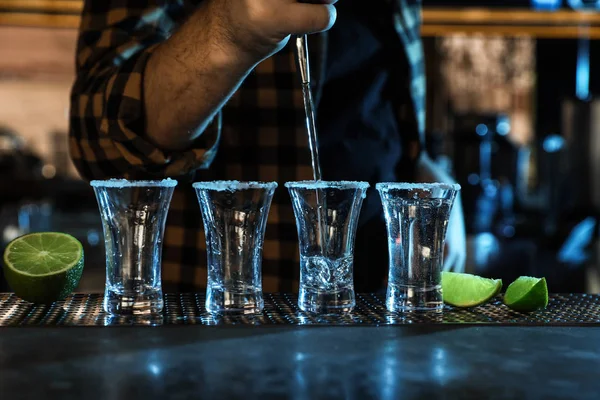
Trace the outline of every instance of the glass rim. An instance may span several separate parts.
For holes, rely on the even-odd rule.
[[[306,180],[304,181],[293,181],[287,182],[283,185],[289,189],[356,189],[360,189],[365,190],[369,188],[370,184],[364,181],[329,181],[321,180],[317,181],[313,180]]]
[[[277,188],[278,186],[277,182],[246,181],[228,180],[222,180],[218,181],[210,181],[194,182],[191,186],[195,189],[219,191],[249,190],[256,189],[264,189],[268,190]]]
[[[114,179],[102,180],[94,180],[90,181],[90,186],[94,187],[109,188],[114,188],[118,189],[122,188],[141,187],[148,187],[171,188],[177,186],[178,182],[175,180],[169,178],[161,180],[138,180],[118,179],[112,178]]]
[[[457,191],[461,190],[460,184],[456,183],[452,184],[448,183],[437,182],[427,183],[419,183],[397,182],[382,182],[376,184],[376,190],[381,191],[390,190],[388,189],[397,190],[413,190],[417,189],[430,190],[434,189],[451,190]]]

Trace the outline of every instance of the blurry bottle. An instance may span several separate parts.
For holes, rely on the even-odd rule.
[[[51,133],[52,143],[53,148],[52,161],[52,165],[54,168],[54,175],[61,177],[66,177],[69,173],[69,164],[70,160],[68,144],[68,135],[66,132],[56,131]]]
[[[537,10],[549,10],[551,11],[559,9],[562,5],[562,0],[532,0],[532,7]]]
[[[582,11],[589,11],[600,10],[600,0],[567,0],[568,5],[575,10]]]

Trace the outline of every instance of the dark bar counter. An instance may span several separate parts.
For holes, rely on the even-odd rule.
[[[261,316],[214,318],[203,310],[203,294],[166,294],[164,316],[154,320],[111,319],[101,311],[101,295],[76,295],[50,307],[34,306],[8,294],[0,294],[0,383],[0,399],[119,399],[123,398],[160,399],[208,398],[213,399],[287,398],[300,399],[342,398],[349,399],[600,399],[600,295],[552,295],[548,309],[526,314],[510,311],[497,299],[483,306],[463,311],[447,307],[441,316],[389,314],[383,306],[383,297],[378,295],[358,295],[356,312],[345,318],[317,318],[298,312],[293,295],[275,294],[265,296],[265,311]]]

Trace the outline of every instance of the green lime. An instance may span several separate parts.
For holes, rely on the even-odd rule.
[[[17,238],[8,244],[4,252],[4,274],[8,283],[17,296],[29,302],[46,304],[63,299],[75,290],[81,277],[84,264],[84,257],[82,244],[75,238],[67,234],[51,232],[41,232],[28,234]]]
[[[509,285],[504,296],[504,303],[511,309],[524,312],[533,311],[541,308],[545,308],[548,304],[548,290],[545,278],[539,278],[522,276]]]
[[[470,274],[450,272],[442,272],[442,289],[444,302],[453,306],[460,307],[471,307],[483,304],[499,293],[502,287],[502,279],[489,279]]]

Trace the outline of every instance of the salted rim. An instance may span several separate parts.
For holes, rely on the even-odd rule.
[[[232,180],[230,181],[218,181],[196,182],[191,185],[195,189],[199,189],[219,191],[249,190],[250,189],[274,189],[278,187],[277,182],[267,182],[251,181],[245,182]]]
[[[314,189],[360,189],[367,190],[370,186],[369,182],[357,181],[311,181],[308,180],[304,181],[297,181],[287,182],[283,185],[288,188]]]
[[[433,189],[452,190],[458,191],[462,188],[459,184],[437,183],[417,183],[395,182],[384,182],[376,184],[376,190],[381,191],[392,189],[403,190],[409,190],[420,189],[429,190]]]
[[[120,188],[139,187],[173,187],[177,186],[177,181],[169,178],[161,180],[134,180],[120,179],[98,180],[92,180],[89,184],[93,187]]]

